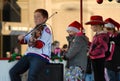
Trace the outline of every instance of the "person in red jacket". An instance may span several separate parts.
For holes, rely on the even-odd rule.
[[[92,25],[91,26],[92,31],[96,33],[93,37],[93,39],[90,46],[89,53],[90,58],[92,62],[92,64],[94,75],[94,80],[97,81],[105,81],[104,72],[105,55],[105,53],[108,49],[108,45],[109,37],[107,33],[108,32],[103,31],[103,29],[105,22],[103,20],[102,16],[96,15],[90,17],[90,21],[89,21],[84,24],[88,25]]]

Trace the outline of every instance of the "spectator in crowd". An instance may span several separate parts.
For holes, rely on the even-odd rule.
[[[54,49],[55,51],[55,44],[53,42],[51,45],[51,58],[55,56]]]
[[[60,46],[60,42],[58,41],[54,41],[55,47],[54,54],[59,57],[60,57],[61,50]]]
[[[66,44],[64,44],[61,49],[61,57],[63,57],[67,51],[68,49],[68,45]]]

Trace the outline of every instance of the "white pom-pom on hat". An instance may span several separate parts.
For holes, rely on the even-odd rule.
[[[109,28],[115,28],[115,27],[112,23],[108,23],[104,25],[106,26],[104,27]]]
[[[82,31],[83,27],[79,22],[75,21],[70,24],[69,25],[66,30],[68,31],[69,30],[70,31],[79,32],[81,28]]]

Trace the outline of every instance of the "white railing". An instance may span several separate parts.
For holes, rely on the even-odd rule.
[[[9,70],[16,64],[18,60],[12,62],[8,62],[8,59],[3,59],[1,60],[0,58],[0,81],[11,81],[10,78],[9,74]],[[27,73],[28,72],[24,73],[22,77],[22,81],[26,81],[27,77]]]
[[[11,62],[9,64],[8,60],[0,60],[0,81],[10,81],[9,71],[14,64],[16,64],[17,61]]]

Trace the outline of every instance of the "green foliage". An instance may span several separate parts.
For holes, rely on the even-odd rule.
[[[9,62],[15,61],[17,56],[20,56],[21,59],[22,55],[17,53],[13,53],[8,61]]]
[[[51,57],[52,62],[53,61],[57,59],[61,62],[63,61],[62,57],[60,57],[56,55],[56,56]]]

